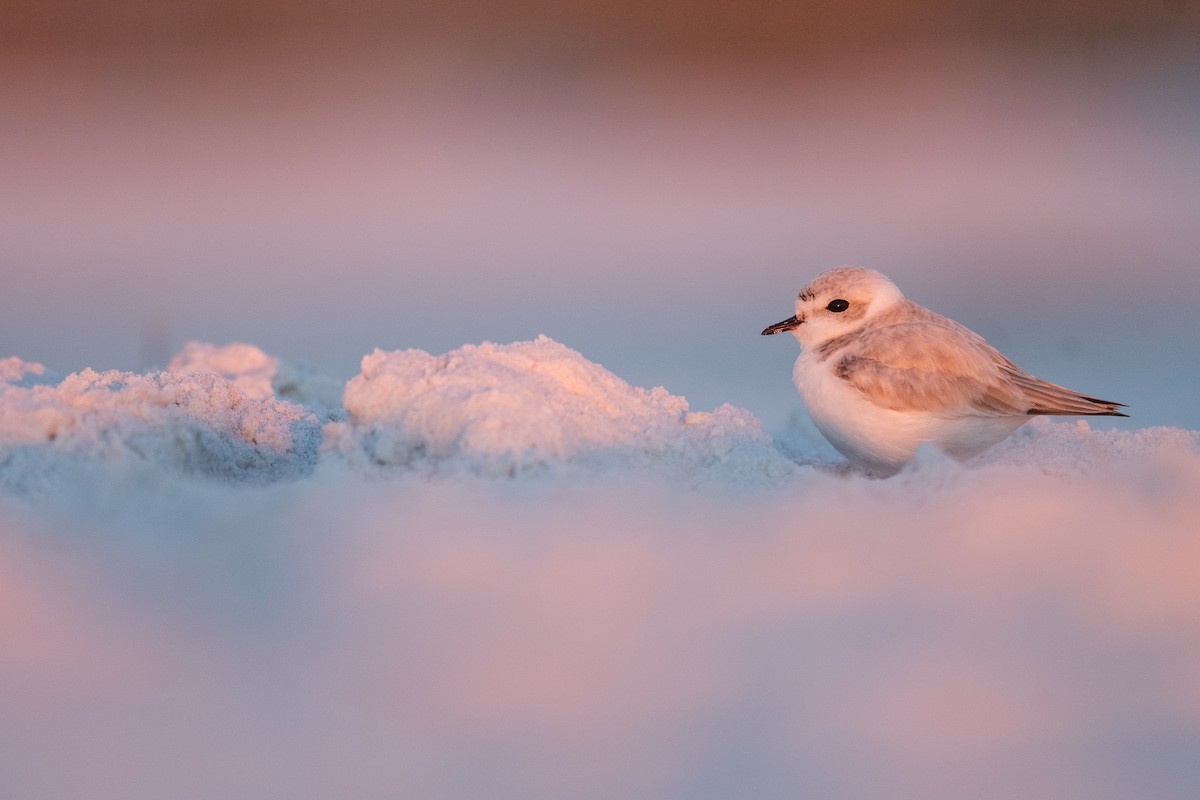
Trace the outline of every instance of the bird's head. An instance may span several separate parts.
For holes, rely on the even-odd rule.
[[[763,329],[762,336],[791,331],[805,348],[817,347],[833,339],[853,332],[862,327],[872,318],[903,301],[903,295],[892,281],[877,271],[855,266],[843,266],[824,271],[802,289],[797,298],[795,316]]]

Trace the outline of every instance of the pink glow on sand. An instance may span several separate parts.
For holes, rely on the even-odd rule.
[[[127,511],[124,552],[95,560],[81,538],[79,556],[55,555],[11,521],[6,610],[7,649],[6,706],[29,708],[22,727],[5,726],[4,742],[51,741],[69,713],[75,734],[30,757],[19,773],[52,796],[96,784],[128,797],[151,796],[157,781],[204,793],[260,784],[311,797],[348,772],[367,794],[399,788],[450,798],[477,790],[513,797],[694,794],[684,776],[713,775],[776,786],[842,786],[850,796],[869,796],[882,785],[917,795],[992,796],[974,791],[985,780],[1006,796],[1068,792],[1116,798],[1121,784],[1158,767],[1122,743],[1160,736],[1185,742],[1200,729],[1200,704],[1191,681],[1200,656],[1196,560],[1190,557],[1200,494],[1137,487],[1116,476],[1020,476],[1001,465],[970,471],[948,465],[886,484],[825,479],[800,492],[721,501],[650,488],[543,488],[513,496],[496,485],[414,481],[350,487],[341,479],[225,497],[224,510],[201,513],[185,525]],[[81,748],[103,708],[126,708],[105,729],[143,776],[84,758],[70,773],[48,768]],[[1181,790],[1196,776],[1184,762],[1167,760],[1158,779]],[[228,514],[255,521],[253,535],[220,533]],[[179,546],[149,545],[148,534],[176,527]],[[171,754],[180,745],[205,769],[193,773]],[[248,561],[273,564],[265,573],[229,571]],[[91,539],[115,531],[88,522]],[[737,766],[748,747],[755,768]]]

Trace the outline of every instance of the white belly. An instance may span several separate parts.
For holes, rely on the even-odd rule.
[[[820,360],[805,350],[795,363],[794,379],[814,424],[839,452],[855,465],[874,473],[891,475],[912,459],[921,443],[930,443],[953,457],[964,459],[976,455],[1005,438],[1027,421],[1028,416],[943,416],[921,411],[897,411],[876,405],[849,383],[834,374],[835,359]]]

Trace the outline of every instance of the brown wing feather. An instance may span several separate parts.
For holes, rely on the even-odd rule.
[[[1001,367],[1004,359],[979,336],[949,320],[926,319],[864,330],[837,363],[836,374],[849,382],[879,405],[898,411],[925,410],[954,415],[1010,416],[1024,414],[1028,405],[1021,391],[1010,383]]]
[[[1001,354],[977,334],[950,320],[923,309],[922,319],[874,327],[858,334],[831,355],[840,356],[834,372],[880,405],[897,411],[924,410],[950,415],[1009,416],[1032,414],[1076,414],[1121,416],[1118,404],[1088,397],[1031,376]]]
[[[1119,411],[1123,404],[1083,395],[1067,388],[1038,379],[1014,366],[1011,378],[1024,392],[1029,400],[1029,407],[1026,413],[1032,415],[1092,415],[1127,416]]]

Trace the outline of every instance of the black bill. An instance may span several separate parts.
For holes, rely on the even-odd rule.
[[[791,330],[799,326],[803,321],[796,316],[769,326],[763,330],[761,335],[771,335]]]

